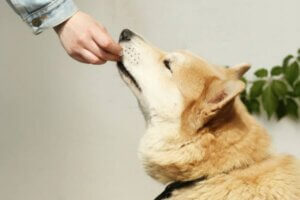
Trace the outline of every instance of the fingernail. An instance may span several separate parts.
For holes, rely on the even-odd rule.
[[[122,50],[119,52],[119,56],[123,56],[123,52]]]

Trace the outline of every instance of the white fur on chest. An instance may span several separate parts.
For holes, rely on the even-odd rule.
[[[179,144],[175,141],[177,137],[174,135],[179,135],[179,125],[177,124],[167,125],[163,122],[160,126],[154,127],[149,126],[144,136],[142,137],[139,148],[139,156],[147,173],[152,177],[158,180],[158,181],[165,182],[164,177],[162,170],[159,170],[161,166],[165,165],[171,162],[172,158],[170,156],[170,152],[179,147]]]

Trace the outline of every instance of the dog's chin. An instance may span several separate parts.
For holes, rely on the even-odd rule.
[[[124,62],[120,61],[118,63],[117,61],[117,66],[121,75],[122,76],[123,76],[125,80],[123,80],[129,83],[127,84],[133,85],[140,93],[142,90],[140,86],[134,77],[127,69],[123,63]]]

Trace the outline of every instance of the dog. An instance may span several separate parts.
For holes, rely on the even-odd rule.
[[[164,184],[170,183],[164,192],[155,199],[185,200],[300,200],[300,161],[289,155],[275,155],[270,150],[270,138],[266,131],[248,112],[239,98],[239,94],[245,89],[245,84],[239,79],[250,67],[247,63],[228,68],[214,65],[199,57],[187,51],[165,52],[155,47],[132,31],[126,29],[121,32],[119,42],[123,49],[122,61],[117,64],[121,77],[135,95],[146,122],[146,132],[140,141],[139,154],[146,172],[154,179]]]

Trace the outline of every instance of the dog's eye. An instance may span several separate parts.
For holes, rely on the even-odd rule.
[[[170,66],[170,60],[164,60],[163,62],[165,66],[168,70],[172,72],[172,70]]]

